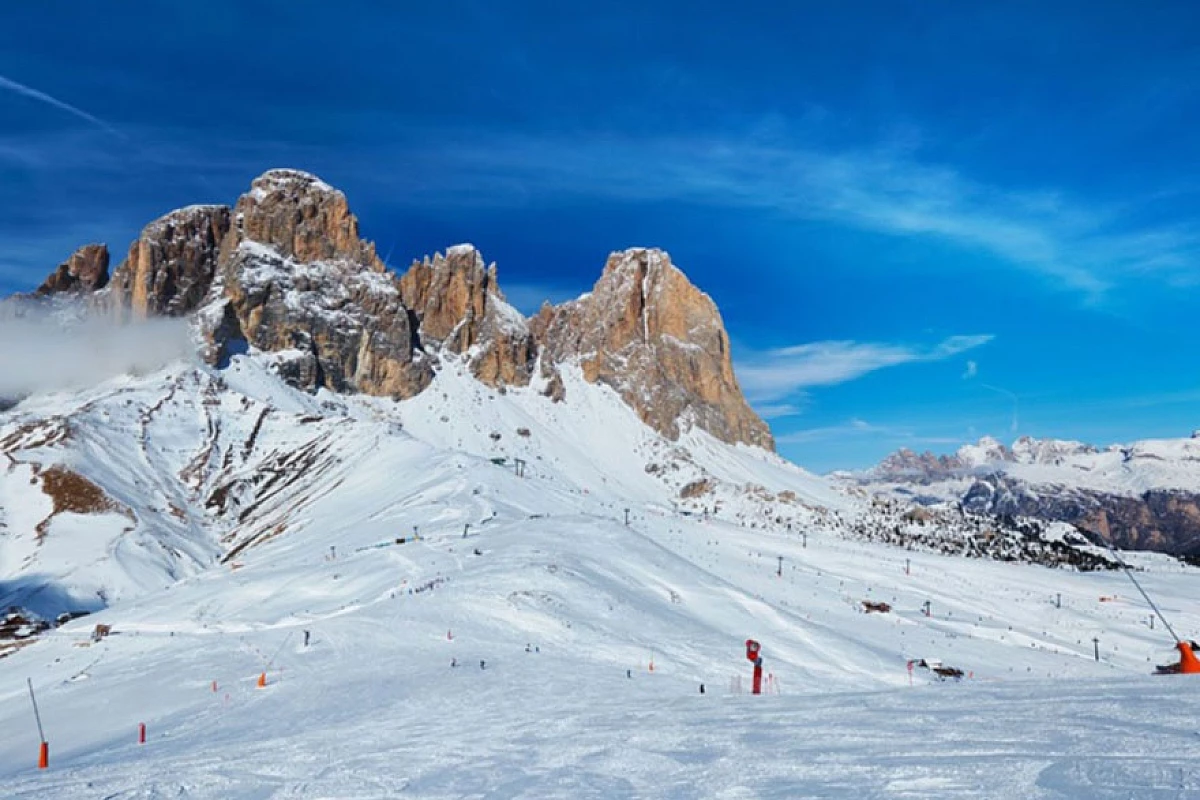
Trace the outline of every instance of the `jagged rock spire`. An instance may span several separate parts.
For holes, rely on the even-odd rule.
[[[414,265],[399,279],[378,258],[373,244],[360,238],[357,218],[350,212],[345,195],[309,173],[276,168],[258,177],[234,206],[194,206],[173,212],[146,226],[105,289],[107,249],[83,248],[44,284],[45,291],[78,291],[125,317],[196,315],[209,345],[204,356],[215,364],[245,346],[274,353],[282,376],[299,387],[407,398],[429,386],[437,361],[446,354],[466,358],[475,377],[496,388],[528,385],[539,359],[548,396],[563,398],[562,364],[578,363],[586,380],[611,385],[650,427],[673,439],[694,425],[725,441],[774,448],[770,430],[747,406],[733,373],[728,337],[714,302],[687,280],[663,251],[639,248],[612,254],[591,294],[526,319],[503,299],[495,272],[472,245],[460,245]]]
[[[728,442],[744,442],[772,450],[773,442],[768,426],[749,408],[734,377],[728,338],[715,303],[689,281],[662,250],[637,248],[611,254],[601,277],[590,294],[558,307],[543,307],[532,328],[554,363],[578,359],[587,380],[611,385],[648,425],[674,439],[686,426],[695,425]]]

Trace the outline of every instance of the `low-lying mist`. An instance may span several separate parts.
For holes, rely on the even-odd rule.
[[[195,361],[196,355],[187,320],[181,319],[154,319],[123,324],[95,311],[75,310],[66,314],[23,304],[0,315],[0,397],[14,399],[41,392],[84,388],[123,374],[144,374],[176,361]]]

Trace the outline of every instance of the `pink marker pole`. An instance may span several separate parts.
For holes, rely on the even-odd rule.
[[[145,723],[139,723],[138,730],[138,744],[145,744],[146,740],[146,727]]]

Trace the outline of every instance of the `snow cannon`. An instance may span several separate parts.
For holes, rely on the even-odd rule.
[[[745,641],[746,647],[746,658],[754,665],[752,689],[752,694],[757,695],[761,694],[762,666],[762,658],[760,654],[761,647],[759,643],[751,638]]]
[[[1191,644],[1186,641],[1180,641],[1176,644],[1181,656],[1180,663],[1180,673],[1185,674],[1200,674],[1200,662],[1193,651]]]

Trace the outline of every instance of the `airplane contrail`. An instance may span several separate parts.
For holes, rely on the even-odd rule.
[[[104,121],[93,115],[43,92],[0,75],[0,87],[59,109],[87,121],[111,134],[121,139],[127,139],[125,135]]]
[[[982,383],[978,384],[982,387],[1004,395],[1012,400],[1013,404],[1013,415],[1011,425],[1011,431],[1016,432],[1019,426],[1019,399],[1016,394],[1006,389]]]

